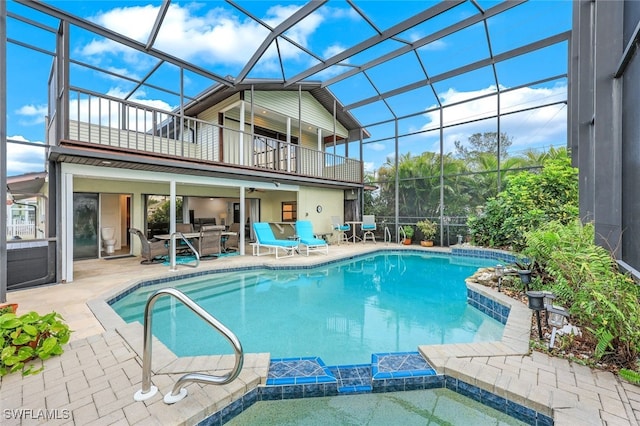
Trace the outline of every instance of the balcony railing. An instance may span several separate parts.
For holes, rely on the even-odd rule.
[[[69,125],[67,139],[156,155],[164,155],[206,163],[225,164],[337,181],[362,183],[362,163],[357,160],[293,144],[248,133],[145,105],[75,88],[69,92]]]

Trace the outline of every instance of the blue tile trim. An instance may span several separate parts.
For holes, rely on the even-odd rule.
[[[510,307],[502,304],[501,303],[475,291],[470,288],[467,288],[467,303],[471,306],[477,309],[503,324],[506,324],[510,313]]]
[[[521,259],[509,252],[495,249],[477,248],[466,247],[462,248],[453,247],[450,254],[455,255],[469,257],[489,259],[494,259],[508,264],[517,262]]]

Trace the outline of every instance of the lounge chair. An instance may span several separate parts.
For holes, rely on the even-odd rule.
[[[285,240],[280,240],[276,238],[269,224],[264,222],[253,222],[253,228],[257,242],[251,244],[253,249],[253,255],[258,256],[275,253],[276,258],[293,256],[298,249],[299,246],[297,241]],[[268,249],[267,253],[260,252],[263,247]],[[284,251],[284,256],[279,255],[280,251]]]
[[[332,226],[333,230],[338,232],[337,239],[338,245],[341,241],[348,242],[348,237],[346,232],[350,230],[351,228],[349,224],[343,224],[338,216],[331,216]]]
[[[198,251],[200,257],[213,256],[218,256],[221,252],[221,246],[222,232],[225,228],[224,226],[210,225],[202,225],[200,231],[200,235],[198,239]]]
[[[296,233],[299,238],[300,248],[301,254],[303,249],[306,251],[306,255],[308,256],[310,252],[323,252],[328,255],[328,245],[326,241],[322,239],[316,238],[315,234],[314,234],[312,225],[310,221],[297,221],[295,226],[296,228]]]
[[[168,248],[165,241],[153,239],[148,240],[140,230],[135,228],[130,228],[129,232],[138,236],[141,243],[141,256],[143,259],[142,264],[151,264],[164,261],[168,254]]]
[[[363,215],[363,219],[362,223],[361,228],[363,232],[363,236],[362,243],[366,242],[367,238],[370,237],[373,242],[376,243],[375,236],[374,232],[377,228],[375,221],[375,215]]]

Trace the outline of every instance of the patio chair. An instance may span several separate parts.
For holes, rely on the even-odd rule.
[[[328,255],[328,245],[325,240],[317,238],[313,231],[313,227],[310,221],[297,221],[295,225],[296,233],[299,238],[300,245],[304,247],[307,257],[310,252],[323,252]],[[303,247],[299,248],[302,252]]]
[[[332,229],[338,233],[337,238],[337,242],[339,245],[341,241],[348,242],[348,237],[346,232],[350,230],[351,228],[349,224],[343,224],[338,216],[331,216],[332,225]]]
[[[200,235],[198,239],[198,253],[201,258],[208,256],[218,256],[221,252],[221,246],[222,232],[225,228],[224,226],[210,225],[202,225],[200,231]]]
[[[276,258],[293,256],[298,249],[299,245],[298,241],[286,240],[280,240],[275,237],[269,223],[263,222],[253,222],[253,228],[257,242],[251,244],[253,249],[253,255],[258,256],[275,253]],[[262,247],[267,248],[267,253],[260,252]],[[280,251],[284,251],[284,256],[279,255]]]
[[[193,225],[189,223],[176,223],[175,228],[176,232],[187,233],[192,233],[194,232],[193,227]]]
[[[235,251],[239,251],[239,241],[240,227],[240,223],[232,223],[229,228],[229,231],[235,233],[235,235],[230,235],[223,237],[224,243],[224,252]]]
[[[162,262],[168,255],[168,248],[165,241],[154,239],[148,240],[140,230],[135,228],[130,228],[129,232],[138,236],[141,243],[141,256],[143,259],[140,264],[150,264]]]
[[[363,234],[362,243],[366,242],[367,238],[370,237],[373,242],[376,243],[374,231],[376,231],[377,228],[374,215],[363,215],[363,219],[361,227]]]

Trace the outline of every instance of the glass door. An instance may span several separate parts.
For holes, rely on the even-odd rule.
[[[99,198],[97,193],[74,193],[73,198],[73,209],[74,213],[73,226],[73,254],[74,260],[94,258],[98,258],[98,216]]]

